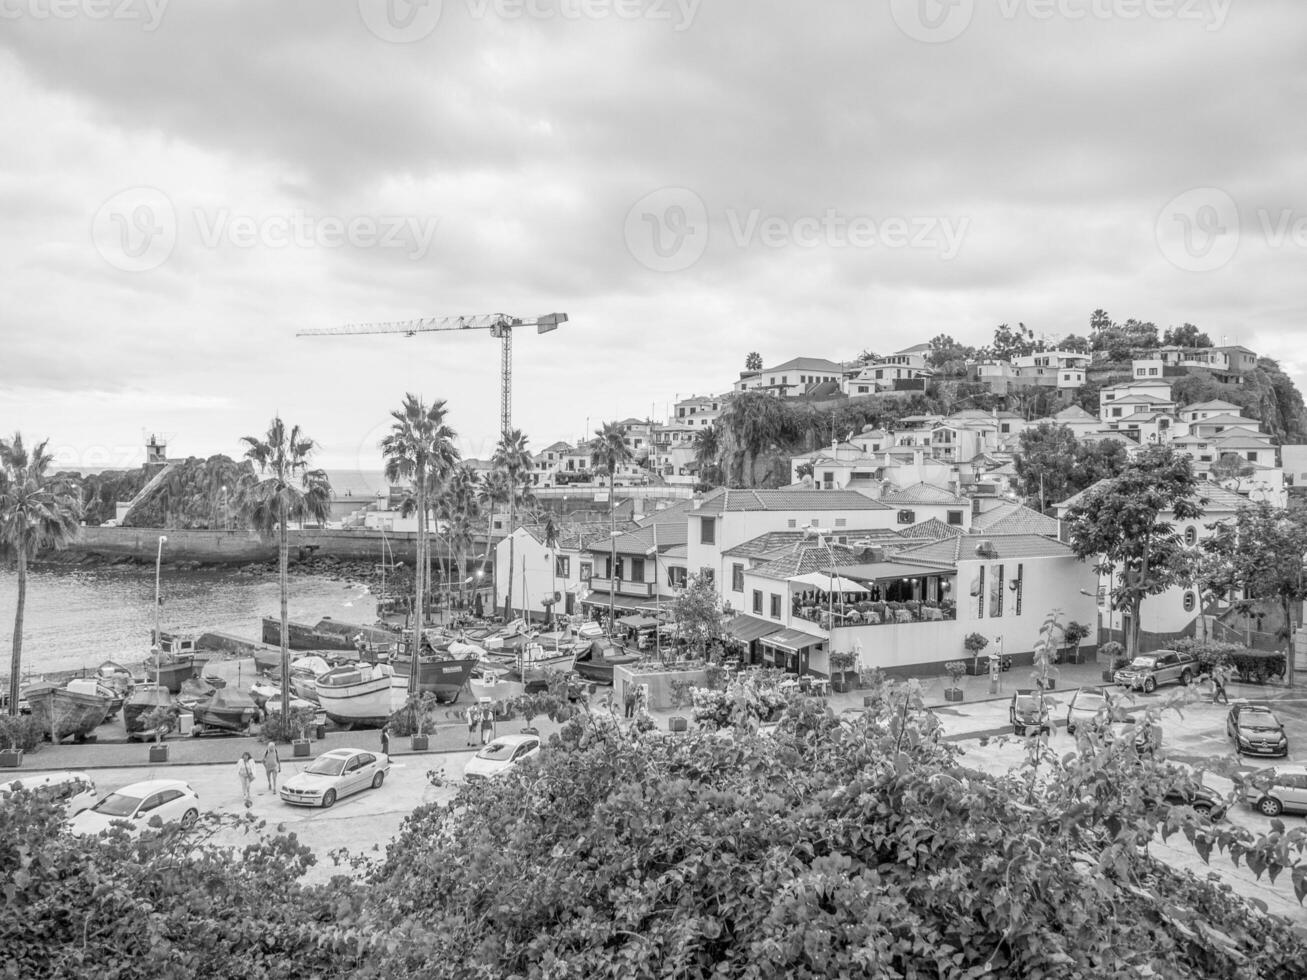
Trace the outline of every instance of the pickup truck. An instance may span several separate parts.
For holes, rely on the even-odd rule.
[[[1174,682],[1187,686],[1198,672],[1198,660],[1192,655],[1178,652],[1174,650],[1158,650],[1150,653],[1137,655],[1130,664],[1116,671],[1113,677],[1115,683],[1124,687],[1150,693],[1162,684]]]

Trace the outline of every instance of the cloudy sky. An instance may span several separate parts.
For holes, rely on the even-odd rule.
[[[299,330],[439,314],[567,312],[571,322],[547,336],[523,329],[515,339],[513,416],[536,450],[616,417],[663,415],[678,395],[727,391],[751,349],[767,361],[898,349],[941,332],[980,345],[998,323],[1021,321],[1050,337],[1084,331],[1093,308],[1175,326],[1186,321],[1281,360],[1304,387],[1302,268],[1307,251],[1306,6],[1298,0],[918,0],[797,4],[751,0],[314,0],[184,3],[162,0],[0,0],[0,430],[50,438],[65,466],[139,463],[143,430],[166,433],[170,455],[229,453],[279,411],[318,439],[326,466],[377,468],[376,443],[405,390],[447,400],[464,455],[487,455],[498,432],[499,343],[484,333],[296,339]]]

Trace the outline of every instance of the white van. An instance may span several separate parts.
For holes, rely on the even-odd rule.
[[[0,803],[11,794],[23,789],[39,792],[54,802],[63,804],[69,818],[93,806],[97,801],[97,792],[94,782],[85,772],[66,771],[24,777],[0,784]]]

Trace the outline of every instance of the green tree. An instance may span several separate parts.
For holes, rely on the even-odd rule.
[[[504,474],[509,491],[508,496],[509,515],[507,528],[509,536],[509,579],[507,592],[511,599],[513,585],[514,543],[512,535],[516,528],[518,507],[530,497],[529,484],[532,459],[527,447],[528,439],[519,428],[501,434],[492,459],[492,464]],[[527,615],[524,607],[523,614]]]
[[[409,681],[409,692],[417,691],[417,660],[425,622],[424,599],[429,588],[426,577],[429,566],[427,555],[427,522],[429,510],[427,496],[434,484],[438,486],[457,463],[459,453],[453,443],[457,434],[446,422],[447,408],[445,399],[438,399],[428,406],[420,396],[407,392],[399,409],[392,411],[391,432],[381,441],[380,449],[385,462],[385,476],[391,482],[410,482],[415,493],[418,525],[416,538],[413,633],[411,650],[412,664]]]
[[[1090,343],[1088,339],[1082,336],[1074,334],[1069,334],[1057,343],[1058,349],[1069,352],[1084,354],[1089,354],[1091,350]]]
[[[761,371],[763,368],[763,362],[760,353],[756,352],[750,352],[746,357],[745,365],[746,371]]]
[[[1162,338],[1162,346],[1199,347],[1213,347],[1212,342],[1208,334],[1202,332],[1193,324],[1187,322],[1178,328],[1168,328]]]
[[[927,365],[950,377],[965,374],[965,366],[967,361],[975,358],[976,352],[974,347],[962,345],[946,334],[941,333],[930,340],[930,351],[927,356]]]
[[[289,697],[290,687],[289,623],[288,606],[289,521],[325,521],[330,514],[331,488],[327,474],[322,469],[310,469],[310,461],[317,444],[295,425],[288,430],[280,416],[275,416],[263,437],[245,436],[240,439],[247,446],[245,457],[253,463],[261,478],[240,486],[237,505],[249,524],[265,535],[275,533],[278,541],[279,569],[281,664],[280,681],[283,697]]]
[[[701,427],[694,435],[694,455],[700,481],[709,484],[721,484],[721,469],[717,459],[721,450],[720,441],[720,430],[718,421],[714,420],[709,426]]]
[[[460,593],[464,590],[463,578],[467,571],[466,556],[474,543],[475,529],[480,518],[480,508],[478,498],[479,478],[473,463],[463,462],[453,468],[446,485],[446,491],[442,498],[442,516],[448,523],[448,541],[453,574],[459,585]]]
[[[1147,596],[1156,595],[1189,577],[1183,539],[1171,521],[1196,520],[1203,514],[1190,459],[1175,452],[1169,445],[1144,449],[1119,475],[1092,486],[1064,517],[1073,550],[1081,560],[1093,559],[1100,574],[1112,574],[1116,580],[1112,595],[1113,606],[1129,615],[1125,649],[1132,658],[1138,650],[1141,604]]]
[[[1045,421],[1034,427],[1024,430],[1018,437],[1019,449],[1014,461],[1019,488],[1029,505],[1042,512],[1050,506],[1070,497],[1100,480],[1116,476],[1126,465],[1127,455],[1121,443],[1110,440],[1083,442],[1067,426]]]
[[[1233,520],[1210,526],[1211,533],[1202,543],[1203,549],[1219,561],[1223,572],[1216,580],[1219,594],[1274,601],[1279,604],[1284,623],[1280,638],[1286,643],[1287,681],[1291,687],[1294,682],[1294,659],[1292,645],[1292,606],[1307,597],[1303,574],[1304,560],[1307,556],[1307,507],[1301,501],[1291,501],[1288,508],[1280,509],[1263,501],[1240,507]]]
[[[1033,331],[1023,323],[1018,323],[1014,329],[1004,322],[995,329],[989,352],[994,359],[1009,361],[1016,357],[1028,355],[1043,349],[1043,344],[1036,337]]]
[[[501,470],[490,470],[484,474],[477,487],[477,498],[487,521],[487,535],[486,554],[493,559],[496,553],[493,531],[496,508],[506,507],[513,494],[513,489],[505,472]],[[498,562],[496,558],[491,565],[491,604],[495,607],[498,603]],[[511,604],[511,579],[506,592]]]
[[[685,588],[679,592],[673,604],[673,616],[681,635],[687,637],[693,647],[701,657],[706,656],[709,644],[721,638],[722,628],[722,606],[721,599],[711,578],[697,574],[689,577]]]
[[[761,392],[750,391],[741,394],[731,400],[727,409],[719,419],[723,427],[732,437],[740,455],[740,484],[746,487],[754,486],[757,459],[762,453],[776,448],[795,436],[799,429],[792,411],[783,400]]]
[[[615,599],[617,572],[615,511],[615,477],[619,467],[632,461],[633,455],[617,420],[603,423],[601,428],[596,431],[591,447],[591,464],[596,474],[607,474],[610,517],[610,535],[609,630],[615,620]]]
[[[47,451],[47,441],[40,442],[29,453],[19,432],[8,440],[0,439],[0,558],[15,561],[17,573],[17,600],[12,642],[9,682],[8,712],[12,717],[18,713],[25,611],[29,562],[48,549],[63,549],[75,538],[82,510],[78,490],[70,482],[50,475],[49,468],[54,458]]]

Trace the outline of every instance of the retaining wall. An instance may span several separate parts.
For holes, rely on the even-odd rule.
[[[239,564],[273,559],[277,554],[277,542],[247,530],[206,530],[82,527],[69,551],[116,556],[126,556],[154,560],[158,547],[158,539],[161,534],[168,538],[163,551],[165,560]],[[341,530],[323,530],[289,531],[291,557],[332,556],[343,559],[380,561],[414,561],[416,533],[407,532],[382,532],[361,529]]]

